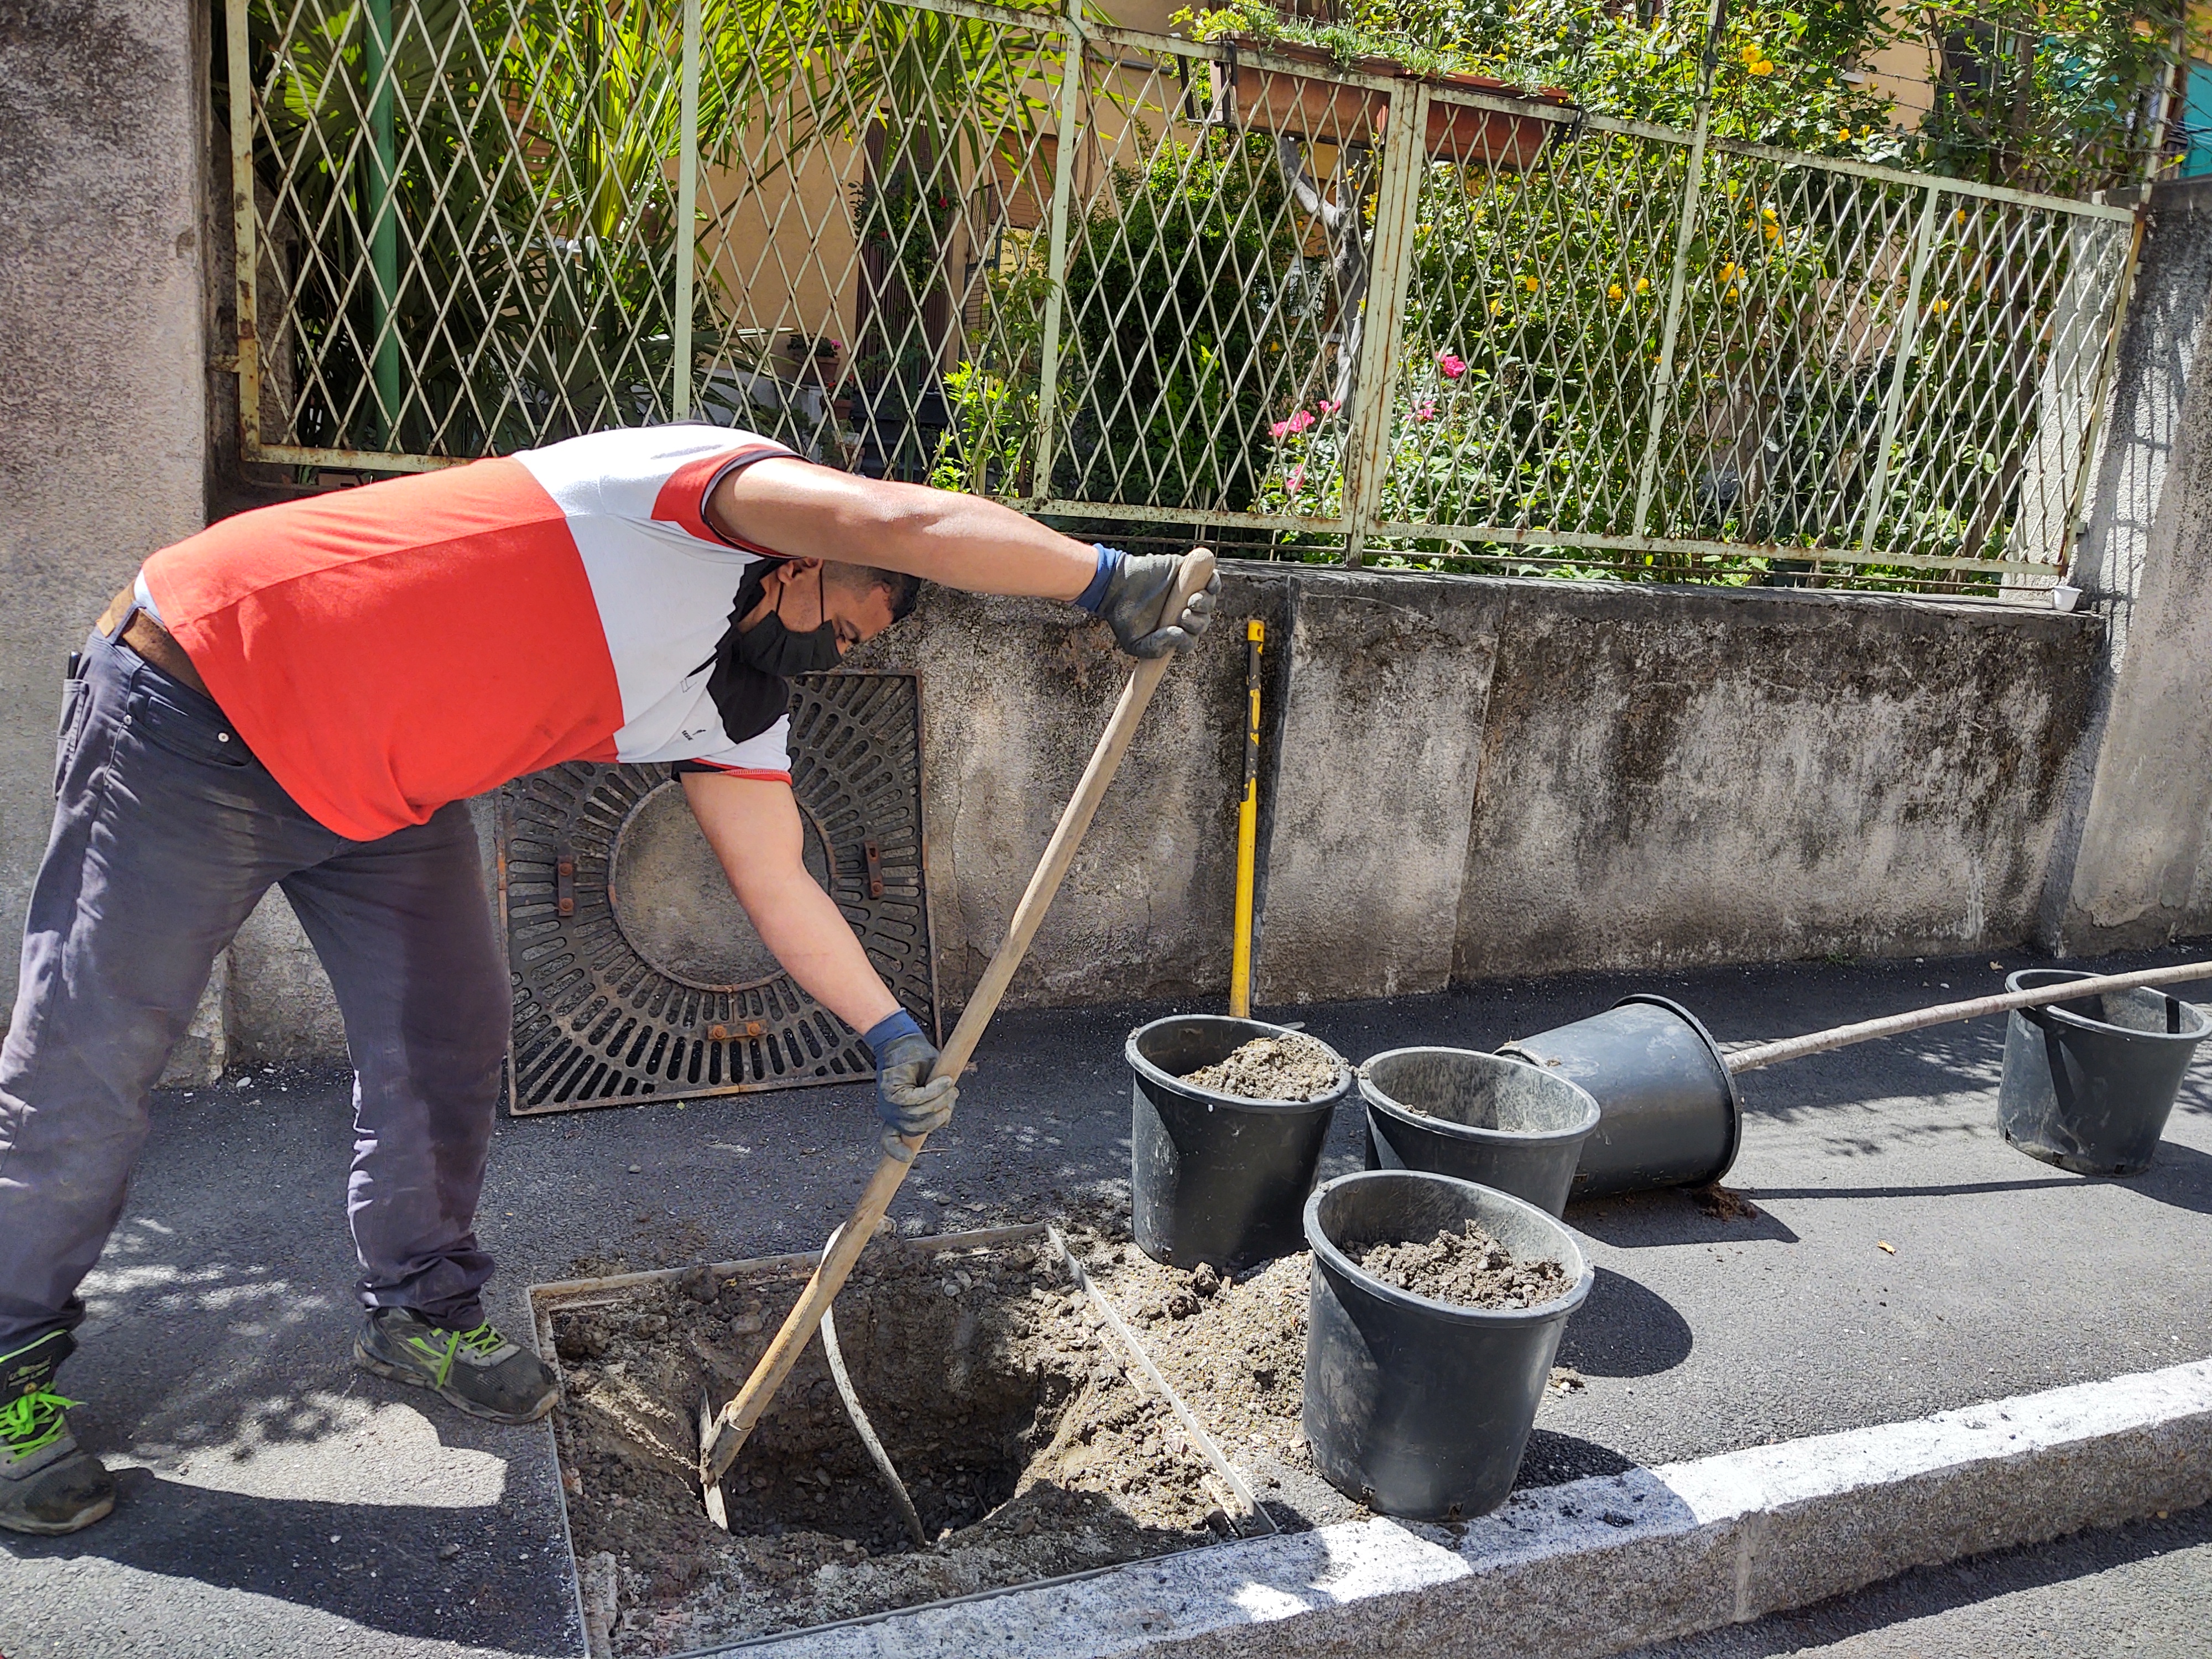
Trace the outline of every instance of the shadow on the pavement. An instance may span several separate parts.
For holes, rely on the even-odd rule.
[[[1796,1243],[1799,1237],[1778,1218],[1762,1210],[1754,1216],[1725,1218],[1701,1206],[1687,1189],[1668,1188],[1597,1200],[1571,1206],[1562,1218],[1573,1229],[1612,1247],[1629,1249],[1698,1243],[1717,1243],[1760,1241]]]
[[[2033,1191],[2083,1184],[2081,1177],[2061,1177],[2053,1179],[1853,1187],[1769,1188],[1745,1188],[1744,1195],[1755,1200],[1957,1197],[1999,1193]]]
[[[2092,1177],[2053,1170],[2050,1176],[1990,1182],[1835,1187],[1747,1188],[1744,1194],[1756,1200],[1843,1199],[1940,1198],[2110,1185],[2136,1192],[2154,1200],[2197,1213],[2212,1214],[2212,1157],[2181,1142],[2161,1141],[2149,1171],[2129,1177]]]
[[[533,1573],[516,1573],[514,1530],[495,1505],[458,1508],[307,1501],[249,1496],[166,1480],[146,1468],[118,1471],[118,1502],[114,1515],[79,1534],[50,1540],[0,1534],[0,1555],[27,1559],[100,1560],[150,1574],[289,1601],[396,1636],[442,1640],[533,1655],[565,1650],[575,1638],[543,1629],[546,1595],[524,1587]],[[546,1574],[566,1576],[567,1562],[541,1549]],[[504,1558],[496,1570],[488,1570],[494,1551]]]
[[[1514,1483],[1516,1490],[1557,1486],[1590,1477],[1625,1474],[1638,1466],[1615,1450],[1588,1439],[1539,1428],[1531,1432]]]
[[[1691,1327],[1668,1302],[1637,1281],[1599,1267],[1590,1293],[1581,1309],[1568,1319],[1558,1353],[1558,1362],[1589,1375],[1606,1376],[1643,1376],[1672,1369],[1687,1358],[1694,1345]]]

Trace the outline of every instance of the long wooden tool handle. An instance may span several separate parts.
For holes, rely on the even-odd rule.
[[[2034,990],[2002,994],[1946,1004],[1823,1030],[1736,1051],[1724,1057],[1727,1072],[1738,1074],[1809,1054],[1959,1020],[2069,1000],[2082,996],[2176,981],[2212,977],[2212,962],[2198,962],[2127,974],[2069,981]]]
[[[1014,913],[1006,938],[988,965],[933,1069],[933,1079],[961,1074],[1026,951],[1152,697],[1172,658],[1171,654],[1139,662]],[[901,1138],[904,1157],[885,1154],[796,1304],[739,1393],[717,1415],[700,1449],[702,1487],[711,1490],[737,1456],[750,1433],[772,1401],[870,1239],[927,1138]],[[1170,625],[1212,578],[1215,561],[1202,547],[1185,556],[1161,620]]]

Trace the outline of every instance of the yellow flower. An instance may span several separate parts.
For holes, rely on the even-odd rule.
[[[1773,63],[1770,60],[1764,60],[1749,64],[1749,72],[1755,76],[1764,76],[1771,73],[1774,68]]]
[[[1524,287],[1532,294],[1540,289],[1540,281],[1535,275],[1525,275],[1522,280]]]
[[[1725,296],[1726,300],[1730,302],[1735,301],[1740,295],[1737,288],[1732,287],[1727,290]]]
[[[1488,309],[1491,315],[1495,316],[1502,314],[1504,308],[1502,301],[1494,299],[1490,301]]]
[[[1761,216],[1770,222],[1776,221],[1778,216],[1776,210],[1770,206],[1761,208]]]
[[[1961,207],[1954,212],[1954,223],[1964,226],[1967,220],[1967,211]]]
[[[1741,268],[1733,260],[1723,264],[1718,274],[1719,280],[1725,282],[1732,281],[1741,274]]]
[[[1635,285],[1635,292],[1639,295],[1647,294],[1650,290],[1650,282],[1648,278],[1639,277]]]
[[[1847,125],[1839,129],[1837,136],[1838,142],[1849,143],[1851,138],[1851,131]]]
[[[1771,223],[1765,227],[1765,234],[1770,241],[1779,241],[1782,238],[1783,233],[1778,225]]]
[[[1949,307],[1949,301],[1946,299],[1938,297],[1932,301],[1931,310],[1939,316],[1947,312]]]
[[[1607,298],[1617,302],[1625,297],[1624,291],[1620,283],[1616,283],[1608,287],[1607,293]]]
[[[1741,50],[1741,57],[1747,65],[1757,64],[1765,56],[1762,46],[1755,41],[1746,45]]]

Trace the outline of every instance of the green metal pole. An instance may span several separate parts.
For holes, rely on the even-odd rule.
[[[680,119],[672,327],[672,409],[676,420],[690,416],[694,368],[693,315],[697,252],[696,190],[699,160],[697,132],[702,0],[685,0],[682,21]]]
[[[391,0],[365,0],[366,30],[363,60],[368,90],[369,177],[366,191],[372,281],[370,292],[372,358],[379,417],[378,441],[395,449],[401,397],[399,344],[393,316],[398,295],[397,216],[392,202],[397,173],[392,88],[390,70],[393,37]]]

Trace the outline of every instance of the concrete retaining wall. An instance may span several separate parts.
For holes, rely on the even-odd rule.
[[[2095,684],[2103,630],[2097,618],[2008,606],[1758,590],[1683,589],[1441,577],[1231,563],[1219,626],[1195,662],[1170,674],[1012,994],[1016,1000],[1054,1002],[1222,995],[1227,981],[1244,617],[1269,625],[1258,999],[1274,1003],[1437,989],[1455,981],[1572,969],[1969,949],[2021,942],[2033,931],[2069,761]],[[871,647],[870,664],[923,673],[932,881],[945,993],[957,1001],[979,975],[1102,724],[1121,676],[1097,632],[1051,605],[933,593],[913,621]]]
[[[1268,1004],[1434,990],[1459,981],[1585,968],[1918,953],[2018,944],[2033,933],[2069,761],[2098,678],[2100,621],[2018,607],[1759,590],[1685,589],[1415,575],[1236,562],[1226,565],[1220,627],[1164,681],[1008,1000],[1018,1006],[1224,996],[1228,981],[1246,617],[1267,624],[1257,998]],[[994,950],[1127,674],[1103,629],[1062,605],[932,591],[915,617],[850,660],[921,674],[929,873],[944,995],[961,1003]],[[339,1052],[335,1010],[280,898],[271,898],[232,951],[228,1038],[241,1058]]]
[[[205,114],[201,22],[189,0],[22,0],[0,27],[0,950],[8,1000],[29,890],[51,824],[54,729],[65,658],[145,554],[202,527],[206,447],[201,164]],[[204,1071],[222,1058],[207,1046],[222,1028],[210,1008],[185,1058]]]
[[[2112,621],[2111,653],[2070,793],[2069,820],[2045,906],[2044,940],[2063,953],[2142,947],[2212,930],[2212,380],[2204,348],[2212,338],[2212,179],[2160,187],[2141,263],[2076,579]]]

